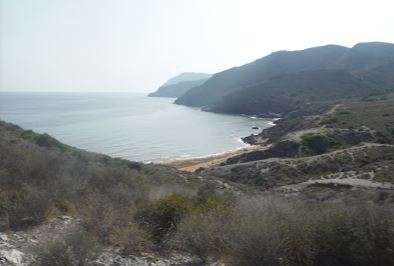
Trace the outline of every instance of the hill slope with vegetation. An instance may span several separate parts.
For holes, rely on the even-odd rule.
[[[260,84],[237,90],[225,96],[212,107],[208,110],[216,112],[227,113],[257,115],[263,116],[270,113],[284,114],[292,111],[317,112],[328,103],[340,99],[344,99],[352,97],[364,97],[373,94],[378,94],[382,92],[377,89],[372,88],[361,80],[342,70],[315,70],[311,71],[294,73],[276,77]]]
[[[47,134],[40,134],[0,121],[0,231],[0,259],[4,265],[199,265],[281,265],[285,262],[290,265],[391,265],[393,261],[393,193],[389,190],[381,190],[374,188],[308,187],[295,194],[290,194],[282,189],[283,181],[264,192],[255,190],[253,186],[240,185],[214,175],[180,172],[173,168],[159,165],[138,163],[80,150],[61,143]],[[304,181],[307,175],[302,178],[283,172],[291,182]]]
[[[329,88],[323,72],[337,70],[337,81],[342,78],[345,72],[356,80],[361,87],[369,86],[371,94],[394,89],[392,64],[394,60],[394,44],[377,43],[365,43],[357,44],[353,48],[331,45],[306,49],[299,51],[281,51],[273,53],[254,62],[240,67],[230,69],[216,74],[201,86],[192,89],[183,96],[176,100],[177,104],[202,107],[209,111],[236,113],[243,113],[239,106],[249,104],[257,96],[253,103],[254,108],[248,107],[247,113],[259,114],[261,108],[266,112],[275,112],[272,107],[279,109],[278,113],[286,112],[288,108],[283,110],[279,103],[289,101],[281,95],[281,91],[298,96],[297,100],[306,103],[317,93],[321,93],[319,86],[326,90],[336,90],[338,84],[332,84]],[[360,91],[354,89],[354,84],[349,84],[349,87],[341,86],[341,91],[348,97],[360,97]],[[297,81],[299,86],[295,88],[289,78]],[[314,86],[316,90],[311,90],[310,86]],[[303,86],[307,87],[303,91]],[[322,80],[318,81],[320,76]]]

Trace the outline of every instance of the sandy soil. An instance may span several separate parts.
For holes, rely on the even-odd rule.
[[[179,170],[185,171],[192,172],[202,167],[206,167],[215,166],[225,161],[229,158],[238,155],[252,151],[264,150],[270,147],[268,145],[262,146],[264,145],[252,145],[219,154],[215,155],[210,155],[202,157],[197,157],[185,159],[178,159],[166,161],[159,162],[159,163],[175,167]]]

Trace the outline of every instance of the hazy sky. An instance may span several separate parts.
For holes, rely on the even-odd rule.
[[[51,0],[0,0],[1,5],[0,46],[0,89],[5,90],[66,91],[152,91],[170,77],[186,71],[214,73],[230,67],[244,64],[277,50],[291,50],[332,43],[351,46],[358,42],[371,41],[394,42],[394,5],[392,0],[355,1],[335,0],[326,1],[312,0],[237,0]]]

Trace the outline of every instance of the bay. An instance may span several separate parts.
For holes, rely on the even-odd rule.
[[[68,93],[26,92],[0,92],[0,119],[40,133],[48,133],[64,143],[86,150],[137,161],[158,161],[171,159],[197,157],[220,153],[245,146],[240,138],[260,131],[251,128],[257,126],[260,130],[272,126],[272,121],[268,119],[204,112],[198,109],[173,104],[174,98],[156,98],[148,97],[142,94],[126,93]]]

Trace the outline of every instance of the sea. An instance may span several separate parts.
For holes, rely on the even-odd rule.
[[[155,162],[176,159],[199,157],[221,153],[246,146],[241,138],[260,131],[273,125],[273,120],[246,116],[211,113],[202,111],[198,108],[194,108],[173,104],[175,98],[160,98],[148,97],[144,94],[126,93],[80,93],[40,92],[0,92],[0,120],[16,124],[26,129],[31,129],[39,133],[47,133],[66,144],[90,151],[137,161],[150,162]]]

